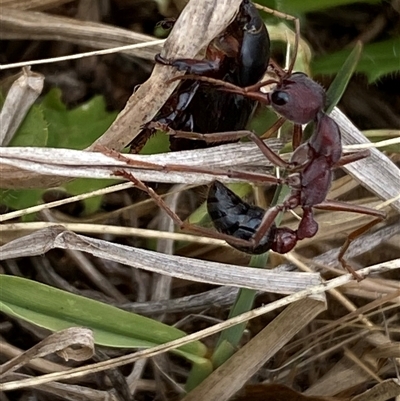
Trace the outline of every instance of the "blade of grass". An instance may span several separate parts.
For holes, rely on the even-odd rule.
[[[326,108],[325,112],[329,114],[339,102],[348,85],[349,82],[356,68],[361,56],[363,47],[361,42],[358,42],[347,58],[335,77],[329,88],[326,93],[327,95]],[[309,139],[313,133],[314,127],[314,122],[310,122],[306,127],[303,132],[303,141]]]
[[[362,52],[363,46],[361,42],[357,42],[354,48],[346,59],[326,93],[327,93],[327,105],[326,112],[329,114],[338,103],[346,89],[351,78],[357,66],[361,56]]]
[[[247,324],[243,324],[237,325],[222,332],[218,341],[217,346],[212,359],[215,368],[224,363],[234,352],[237,348]],[[229,318],[232,318],[252,309],[257,291],[242,288],[239,292],[236,300],[229,314]],[[253,255],[250,261],[249,267],[256,268],[265,268],[269,255],[269,251],[261,255]],[[273,206],[282,202],[289,192],[289,187],[283,186],[278,188],[270,205]],[[280,213],[275,221],[275,224],[279,225],[283,216]]]
[[[52,331],[57,331],[71,327],[80,326],[89,328],[93,331],[96,344],[113,347],[136,348],[146,348],[176,339],[187,335],[182,331],[151,319],[90,299],[63,291],[41,283],[19,277],[4,275],[0,275],[0,310],[8,315],[16,317]],[[202,360],[207,348],[200,342],[194,342],[183,347],[179,350],[180,354],[197,363]]]

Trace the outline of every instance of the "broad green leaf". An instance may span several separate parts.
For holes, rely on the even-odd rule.
[[[43,202],[42,201],[43,189],[24,189],[20,190],[0,189],[0,203],[5,205],[11,209],[19,210],[33,206]],[[75,179],[65,184],[64,187],[69,195],[78,195],[100,189],[120,182],[119,180],[101,179],[85,179]],[[84,210],[84,214],[89,215],[98,211],[102,201],[102,196],[97,196],[82,200],[85,206]]]
[[[355,72],[361,72],[367,75],[370,84],[383,76],[391,73],[400,71],[400,38],[394,38],[380,42],[365,45],[364,49]],[[311,64],[312,69],[314,74],[335,74],[341,67],[349,55],[351,51],[350,49],[345,49],[338,52],[320,57],[316,57]]]
[[[44,191],[45,190],[39,189],[26,189],[20,190],[4,189],[0,189],[0,204],[6,205],[8,207],[12,210],[18,210],[33,206],[38,204]]]
[[[78,195],[90,192],[110,186],[120,182],[120,180],[100,179],[91,179],[81,178],[79,179],[75,179],[65,184],[64,186],[67,192],[72,195]],[[89,198],[83,200],[85,206],[84,213],[85,215],[89,215],[96,212],[100,207],[102,200],[102,196],[97,196]]]
[[[41,107],[33,105],[8,146],[28,146],[37,147],[46,146],[48,137],[47,121],[45,121]],[[5,205],[10,208],[17,210],[36,205],[40,200],[43,190],[34,189],[12,190],[5,189],[0,191],[0,203]]]
[[[185,384],[185,389],[188,393],[193,389],[213,372],[213,367],[211,361],[208,359],[203,358],[201,362],[194,364],[193,365],[188,378]]]
[[[116,112],[107,112],[103,97],[97,96],[76,108],[68,110],[61,100],[61,92],[57,89],[52,89],[46,96],[42,103],[43,112],[49,125],[49,136],[48,147],[63,147],[73,149],[84,149],[90,145],[105,132],[114,120],[117,114]]]
[[[46,146],[48,138],[48,130],[47,123],[44,117],[43,112],[40,106],[35,105],[31,107],[31,108],[20,126],[14,136],[9,145],[10,146],[22,146],[39,147]]]
[[[326,112],[329,114],[339,102],[342,96],[345,91],[350,80],[356,68],[361,55],[362,50],[362,46],[361,42],[358,42],[347,58],[342,66],[339,70],[335,78],[331,84],[327,92],[327,97],[328,101],[327,108]]]
[[[53,88],[45,97],[40,105],[33,106],[9,146],[37,146],[62,147],[76,149],[83,149],[88,146],[107,129],[116,117],[116,112],[111,113],[106,111],[105,103],[102,97],[98,96],[72,110],[68,110],[61,99],[61,91]],[[32,190],[12,191],[6,190],[0,192],[0,201],[10,208],[21,209],[38,204],[41,200],[42,190]],[[80,194],[105,187],[113,183],[108,180],[98,180],[82,179],[73,181],[65,185],[68,192],[74,195]],[[85,200],[85,213],[89,214],[98,210],[101,200],[100,196]]]
[[[97,301],[73,294],[33,281],[24,278],[6,275],[0,275],[0,310],[5,313],[53,331],[56,331],[75,326],[83,326],[93,330],[96,344],[113,347],[134,348],[150,347],[186,336],[184,332],[175,328],[143,316],[137,315]],[[201,363],[206,352],[206,347],[199,341],[181,347],[177,351],[196,363]]]
[[[48,138],[48,132],[47,123],[44,117],[43,112],[40,106],[34,105],[31,108],[9,144],[9,146],[26,146],[37,147],[46,146]],[[37,189],[11,190],[12,189],[0,189],[0,203],[12,209],[18,210],[38,204],[40,200],[43,190]]]

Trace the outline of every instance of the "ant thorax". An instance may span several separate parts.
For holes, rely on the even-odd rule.
[[[300,173],[292,173],[287,176],[286,181],[287,185],[291,187],[289,188],[296,190],[300,190],[302,187],[302,178]]]

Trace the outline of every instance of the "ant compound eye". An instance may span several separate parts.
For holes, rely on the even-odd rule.
[[[281,91],[277,91],[272,93],[271,98],[272,103],[279,106],[283,106],[287,104],[288,103],[290,99],[288,94],[286,93],[288,92]]]

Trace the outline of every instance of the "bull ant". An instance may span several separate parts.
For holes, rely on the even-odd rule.
[[[154,191],[127,172],[119,171],[115,175],[123,176],[148,193],[169,215],[181,229],[224,240],[237,249],[252,254],[258,254],[271,250],[283,254],[293,249],[299,240],[315,236],[318,230],[318,225],[314,217],[314,209],[354,212],[374,216],[374,220],[350,234],[346,242],[341,248],[338,258],[343,267],[355,277],[358,281],[362,279],[344,259],[344,255],[352,240],[385,218],[385,213],[374,209],[326,199],[332,182],[334,169],[369,156],[369,151],[361,151],[343,155],[341,141],[341,132],[335,121],[324,112],[326,93],[322,87],[303,73],[292,73],[295,55],[287,72],[274,65],[278,78],[244,86],[251,80],[245,69],[237,71],[243,75],[240,81],[232,79],[223,80],[208,76],[191,75],[183,78],[215,85],[223,92],[246,99],[250,99],[271,107],[285,119],[294,123],[298,133],[302,124],[314,122],[314,131],[308,140],[300,144],[301,135],[294,135],[294,151],[290,160],[285,161],[252,132],[232,129],[227,132],[210,133],[210,131],[186,132],[175,130],[169,117],[186,114],[175,111],[167,118],[159,120],[161,126],[172,129],[170,135],[174,138],[203,141],[207,144],[232,142],[246,136],[255,142],[269,161],[285,170],[285,178],[266,175],[260,180],[260,174],[236,171],[224,172],[228,177],[289,185],[290,193],[282,203],[266,210],[246,203],[217,180],[212,183],[208,194],[207,203],[208,212],[218,233],[183,222],[163,201]],[[303,213],[297,229],[293,230],[287,227],[277,227],[274,222],[279,213],[297,208],[301,208]],[[213,65],[214,62],[201,62],[193,60],[182,60],[166,61],[160,58],[161,62],[197,74],[201,74],[203,65]],[[261,88],[271,84],[277,84],[269,93],[262,92]],[[299,27],[296,21],[296,55],[299,38]],[[241,13],[249,7],[249,1],[243,1]],[[222,172],[206,171],[212,174],[219,174]],[[286,19],[295,19],[286,15]],[[261,61],[257,64],[266,66]],[[243,39],[242,46],[247,42]],[[249,114],[245,112],[247,120]],[[264,67],[259,69],[260,74]]]

